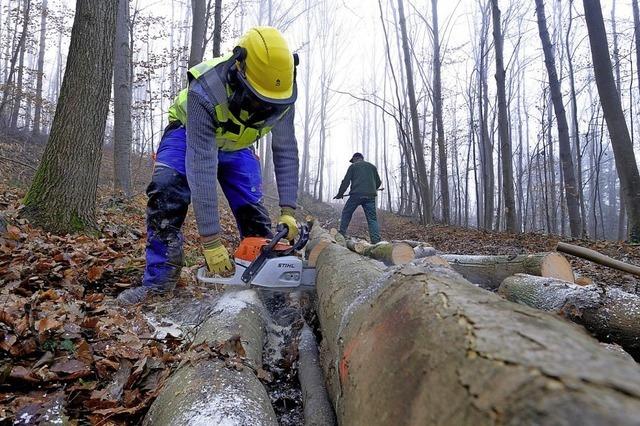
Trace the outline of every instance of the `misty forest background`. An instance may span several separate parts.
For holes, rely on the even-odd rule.
[[[128,196],[144,187],[173,97],[185,86],[187,67],[230,50],[238,36],[255,24],[278,26],[302,58],[297,73],[299,96],[295,107],[300,159],[300,191],[327,202],[335,195],[351,153],[358,150],[379,167],[385,189],[378,198],[379,208],[422,221],[517,232],[537,231],[581,237],[637,240],[640,236],[640,179],[635,159],[640,137],[640,20],[637,0],[461,0],[457,2],[390,0],[370,0],[357,3],[327,0],[122,0],[107,3],[95,0],[0,0],[0,140],[14,142],[10,155],[0,156],[0,166],[21,161],[36,146],[45,152],[26,199],[29,216],[49,228],[66,231],[92,224],[101,154],[113,161],[112,186]],[[258,144],[267,189],[275,186],[268,138]],[[99,52],[95,67],[80,63],[82,51]],[[69,199],[51,190],[55,182],[63,182]],[[73,65],[84,72],[72,74],[65,90],[66,71]],[[80,143],[86,136],[99,141],[91,147]],[[70,157],[77,170],[64,166],[64,157]],[[105,111],[92,108],[104,99]],[[69,219],[59,211],[74,208]],[[78,36],[74,45],[72,25]]]

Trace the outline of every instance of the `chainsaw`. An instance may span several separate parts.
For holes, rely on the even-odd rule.
[[[230,286],[255,287],[286,291],[299,290],[309,290],[315,288],[316,269],[312,267],[307,267],[306,262],[294,254],[306,246],[309,238],[309,228],[305,225],[300,226],[298,239],[292,244],[280,242],[287,236],[289,231],[287,225],[279,225],[276,235],[271,239],[259,237],[248,237],[243,239],[234,254],[235,272],[233,276],[228,278],[207,276],[208,271],[206,266],[201,267],[197,273],[198,281],[208,284],[218,284]]]

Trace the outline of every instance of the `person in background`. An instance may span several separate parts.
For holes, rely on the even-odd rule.
[[[379,243],[381,239],[376,211],[376,203],[377,191],[380,187],[382,183],[376,166],[364,160],[364,156],[360,153],[354,153],[350,160],[351,164],[348,169],[337,194],[333,199],[342,199],[348,187],[351,187],[348,199],[343,209],[341,217],[339,232],[346,237],[346,232],[354,212],[358,206],[362,206],[367,222],[371,243]]]
[[[189,205],[192,201],[205,260],[210,272],[219,273],[232,269],[229,253],[223,244],[219,220],[216,180],[220,184],[235,217],[241,238],[252,236],[272,237],[270,217],[262,202],[262,185],[260,164],[254,148],[255,141],[271,132],[273,159],[281,210],[278,223],[288,226],[288,239],[296,238],[298,230],[294,214],[297,202],[298,178],[298,152],[294,129],[294,105],[297,95],[295,68],[298,62],[297,55],[291,53],[281,33],[273,27],[256,27],[249,30],[239,41],[232,53],[196,65],[188,71],[189,88],[181,91],[169,110],[169,124],[165,130],[156,155],[152,181],[148,187],[146,264],[142,286],[123,291],[117,299],[122,306],[141,302],[150,294],[159,294],[171,292],[179,279],[183,261],[183,236],[181,230]]]

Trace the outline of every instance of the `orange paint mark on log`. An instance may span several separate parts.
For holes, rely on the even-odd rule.
[[[400,319],[402,312],[398,311],[394,311],[371,328],[361,332],[346,343],[339,365],[339,375],[341,384],[346,386],[349,376],[349,365],[352,355],[363,350],[368,351],[374,351],[383,345],[388,342],[389,337],[394,335]]]

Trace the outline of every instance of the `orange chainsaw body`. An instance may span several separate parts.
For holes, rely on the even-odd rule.
[[[252,262],[260,255],[262,247],[267,245],[269,243],[270,239],[262,237],[247,237],[242,240],[239,245],[234,254],[234,258],[242,260]],[[276,251],[283,251],[291,248],[290,244],[277,243],[273,250]]]

